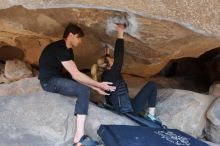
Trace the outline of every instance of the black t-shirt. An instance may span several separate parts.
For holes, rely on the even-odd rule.
[[[122,79],[121,71],[123,63],[124,55],[124,40],[122,39],[117,39],[115,44],[114,55],[114,62],[110,70],[106,69],[102,74],[102,78],[101,76],[102,81],[105,81],[114,82],[120,79]]]
[[[55,77],[63,77],[63,73],[64,67],[61,63],[63,61],[65,61],[74,60],[74,56],[73,51],[71,48],[67,48],[64,40],[60,40],[55,42],[54,42],[45,47],[45,48],[42,53],[39,60],[39,78],[41,82],[47,82],[50,78]]]

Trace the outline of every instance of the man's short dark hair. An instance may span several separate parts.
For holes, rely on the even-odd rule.
[[[83,37],[84,36],[84,32],[83,31],[78,25],[71,23],[69,23],[65,29],[63,36],[63,38],[68,38],[66,37],[70,34],[68,33],[78,34],[78,37]]]

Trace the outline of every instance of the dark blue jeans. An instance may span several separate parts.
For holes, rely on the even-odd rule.
[[[148,107],[148,108],[150,107],[155,108],[156,103],[157,91],[157,86],[155,82],[151,81],[147,82],[137,94],[134,99],[130,99],[132,105],[133,111],[132,113],[136,115],[143,111]],[[106,96],[106,103],[114,107],[116,111],[118,111],[120,114],[120,110],[117,109],[117,98],[121,96],[123,94],[117,93],[115,96],[114,91],[113,93],[109,93],[111,94],[110,96]],[[127,104],[127,103],[129,100],[129,96],[127,95],[128,96],[123,98],[128,98],[127,100],[125,99],[119,104],[124,104],[124,107],[128,107]],[[124,87],[123,85],[124,90],[122,91],[127,92],[128,92],[127,87]],[[117,85],[116,87],[118,88],[115,90],[119,89]],[[123,107],[122,105],[119,109],[122,107]],[[115,83],[114,85],[116,85]],[[120,95],[117,95],[118,94]]]
[[[89,87],[86,86],[71,79],[67,78],[63,78],[55,77],[57,78],[52,78],[47,82],[41,82],[41,85],[44,90],[49,92],[58,93],[67,96],[76,96],[77,98],[76,104],[75,106],[75,110],[74,114],[87,115],[88,113],[89,99],[90,95],[90,91]]]
[[[138,113],[142,111],[147,107],[155,107],[156,101],[157,91],[157,87],[156,83],[152,82],[154,81],[150,81],[146,84],[145,84],[135,97],[133,100],[131,100],[133,106],[134,112],[135,113],[137,114]]]

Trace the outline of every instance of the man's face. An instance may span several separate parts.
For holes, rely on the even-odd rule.
[[[77,35],[79,34],[72,34],[71,32],[71,43],[73,47],[76,47],[80,45],[82,40],[80,39],[82,38]]]

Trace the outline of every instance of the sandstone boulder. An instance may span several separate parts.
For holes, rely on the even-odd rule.
[[[0,96],[4,96],[19,95],[33,93],[40,91],[42,91],[42,89],[40,85],[40,83],[37,77],[33,77],[31,78],[27,78],[19,80],[20,81],[13,82],[9,84],[0,84]]]
[[[5,73],[6,78],[7,78],[12,81],[14,81],[25,78],[30,77],[32,76],[32,72],[30,68],[23,62],[19,60],[8,60],[7,62],[6,60],[4,75]]]
[[[207,113],[207,118],[209,119],[210,123],[206,132],[207,132],[207,136],[210,141],[215,142],[220,144],[220,98],[218,98],[218,100],[217,98],[213,104],[212,104]]]
[[[40,92],[18,96],[17,95],[11,96],[0,96],[0,145],[8,146],[15,145],[26,145],[31,146],[42,145],[65,146],[71,146],[73,135],[75,119],[74,120],[73,112],[75,104],[76,99],[64,96],[58,94],[50,93],[42,91]],[[86,130],[86,134],[87,134],[96,140],[101,141],[97,134],[97,130],[100,124],[115,124],[136,125],[135,123],[125,118],[111,112],[95,106],[94,104],[90,104],[89,113],[87,120]]]
[[[209,89],[209,94],[216,97],[220,97],[220,83],[214,83],[214,85],[213,83]]]
[[[191,91],[172,89],[162,89],[158,91],[157,108],[158,114],[160,118],[164,123],[166,125],[170,128],[176,128],[181,130],[196,137],[202,136],[201,135],[206,123],[206,112],[208,108],[215,98],[212,96],[196,93]]]

